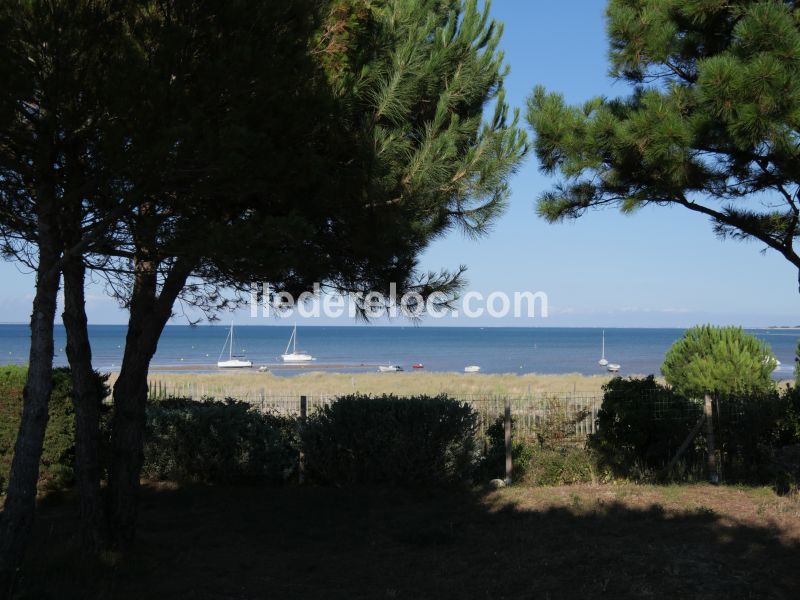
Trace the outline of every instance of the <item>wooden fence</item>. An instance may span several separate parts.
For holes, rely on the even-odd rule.
[[[516,433],[529,436],[544,435],[549,439],[561,437],[565,440],[582,440],[596,431],[597,414],[602,403],[602,394],[563,393],[559,394],[547,393],[508,398]],[[238,388],[206,385],[188,382],[174,384],[152,379],[149,383],[149,395],[152,400],[178,397],[199,400],[206,398],[232,398],[250,403],[264,412],[272,412],[285,415],[300,415],[301,397],[306,399],[309,415],[320,407],[335,401],[340,394],[293,396],[272,394],[268,389]],[[470,403],[478,414],[479,434],[484,436],[488,428],[504,415],[505,396],[451,394],[450,398]]]

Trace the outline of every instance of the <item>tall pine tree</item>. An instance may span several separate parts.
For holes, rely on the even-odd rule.
[[[114,81],[119,77],[125,46],[119,18],[125,11],[125,2],[38,2],[22,0],[8,0],[0,3],[0,164],[0,244],[4,258],[21,262],[36,272],[36,287],[31,318],[31,342],[21,421],[0,528],[0,597],[10,589],[8,583],[19,563],[33,520],[40,453],[48,417],[48,401],[52,385],[53,327],[61,274],[65,275],[65,322],[68,334],[67,351],[71,361],[76,357],[76,331],[86,339],[82,266],[83,254],[99,249],[127,207],[123,199],[108,194],[105,146],[115,146],[106,101],[115,96]],[[97,435],[80,435],[76,445],[76,473],[88,546],[97,546],[100,525],[98,469],[86,471],[97,464]],[[87,348],[73,364],[74,399],[79,431],[97,415],[100,399]],[[70,315],[76,314],[84,320],[76,326]]]
[[[431,241],[455,227],[475,236],[484,232],[505,203],[507,180],[525,154],[525,136],[503,100],[502,85],[505,69],[498,44],[502,30],[474,0],[361,2],[312,0],[206,2],[195,0],[104,4],[91,1],[20,2],[3,12],[4,52],[8,76],[2,104],[4,224],[25,250],[46,240],[30,223],[51,223],[50,255],[37,263],[54,283],[46,288],[49,309],[37,326],[43,337],[36,381],[46,382],[52,360],[52,328],[59,274],[64,272],[69,359],[74,371],[85,374],[91,364],[81,286],[86,268],[103,275],[130,313],[123,363],[115,387],[112,456],[108,488],[112,539],[121,546],[131,542],[135,529],[148,365],[177,302],[188,301],[212,310],[225,302],[217,292],[224,286],[243,287],[256,278],[296,293],[318,282],[340,291],[387,290],[393,282],[402,290],[454,292],[463,272],[419,273],[416,258]],[[5,515],[1,571],[12,576],[30,529],[40,435],[46,421],[47,388],[25,403],[33,428],[21,430],[15,459],[30,467],[13,475]],[[96,498],[99,469],[87,463],[81,483],[81,497]],[[96,414],[86,410],[78,446],[96,442]],[[45,174],[49,186],[38,188],[26,179],[31,166]],[[64,81],[70,85],[54,106],[48,103]],[[36,219],[37,206],[47,207],[52,213]],[[493,102],[495,112],[484,122],[483,111]],[[112,37],[94,37],[108,25]],[[30,145],[43,148],[40,154],[28,154]]]
[[[135,531],[138,481],[141,462],[147,369],[161,333],[178,300],[214,305],[217,287],[248,287],[252,280],[270,281],[275,289],[297,293],[311,289],[315,282],[342,292],[391,289],[452,292],[461,284],[460,272],[419,273],[417,258],[430,242],[455,227],[474,235],[482,234],[502,208],[507,194],[506,183],[526,152],[526,139],[503,99],[502,83],[506,70],[498,45],[502,30],[474,0],[388,0],[365,2],[335,1],[325,13],[306,53],[287,54],[288,44],[276,44],[271,54],[290,58],[265,65],[261,45],[277,41],[253,32],[253,14],[224,10],[224,36],[196,36],[196,21],[215,28],[219,17],[195,19],[191,2],[187,14],[169,13],[179,22],[157,20],[155,42],[142,43],[142,49],[166,59],[163,73],[158,71],[162,59],[147,61],[146,85],[135,90],[147,112],[134,116],[127,188],[146,199],[127,219],[130,235],[106,254],[97,257],[98,267],[129,282],[120,296],[131,311],[123,364],[114,389],[115,412],[109,485],[112,529],[119,544],[129,544]],[[185,36],[187,44],[201,43],[171,82],[172,35]],[[298,23],[298,4],[255,3],[251,10],[291,15],[274,23]],[[152,99],[167,128],[150,126]],[[155,147],[169,149],[168,154],[154,154],[152,140],[165,136],[171,136]],[[494,113],[484,122],[484,109],[494,101]],[[221,116],[213,112],[216,106],[227,107]]]

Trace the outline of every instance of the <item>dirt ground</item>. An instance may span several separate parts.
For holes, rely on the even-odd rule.
[[[143,490],[138,544],[129,556],[108,555],[100,564],[81,563],[75,549],[76,505],[72,497],[52,497],[43,501],[17,598],[97,598],[110,599],[175,598],[243,600],[248,599],[378,599],[717,598],[797,598],[800,594],[800,499],[782,498],[765,488],[612,485],[541,488],[514,487],[488,492],[466,491],[415,492],[365,489],[186,487],[169,484],[149,484]]]

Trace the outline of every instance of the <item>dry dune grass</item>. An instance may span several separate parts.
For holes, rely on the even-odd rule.
[[[477,395],[517,397],[531,395],[574,393],[598,394],[603,384],[610,380],[610,376],[587,376],[576,374],[542,375],[436,373],[432,372],[372,373],[350,373],[310,372],[288,377],[250,371],[230,373],[151,373],[150,380],[151,386],[165,388],[167,395],[180,395],[248,398],[266,396],[328,396],[354,393],[411,395],[448,393],[457,396],[472,396]]]

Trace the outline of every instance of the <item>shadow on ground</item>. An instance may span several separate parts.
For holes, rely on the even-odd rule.
[[[800,547],[774,524],[756,525],[708,509],[676,510],[654,505],[636,508],[618,500],[576,500],[571,504],[547,508],[528,506],[511,492],[480,494],[445,492],[430,494],[374,490],[221,488],[148,486],[143,493],[140,536],[135,552],[125,559],[109,556],[103,565],[80,564],[75,552],[75,501],[46,504],[38,518],[36,538],[18,590],[18,598],[56,599],[83,598],[125,599],[156,598],[226,599],[398,599],[681,598],[795,598],[800,586]]]

